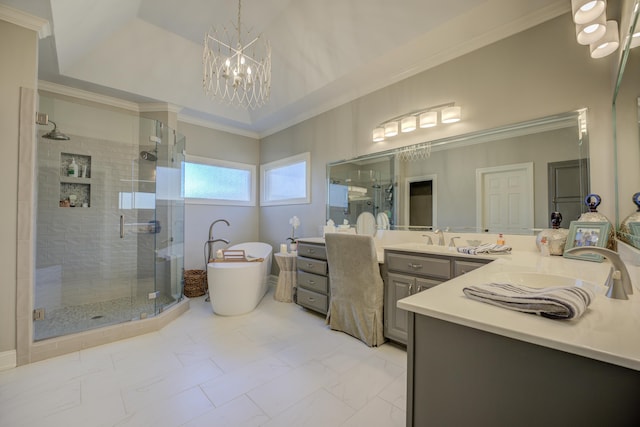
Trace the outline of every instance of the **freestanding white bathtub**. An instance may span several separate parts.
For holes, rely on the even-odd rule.
[[[265,259],[260,262],[212,262],[207,264],[207,277],[210,300],[214,313],[226,316],[245,314],[253,310],[259,303],[268,289],[268,280],[271,269],[272,253],[272,248],[269,244],[258,242],[250,242],[234,245],[227,249],[244,250],[247,257]]]

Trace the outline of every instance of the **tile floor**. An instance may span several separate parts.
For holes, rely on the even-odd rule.
[[[324,319],[293,304],[274,302],[271,290],[254,311],[246,315],[234,317],[214,316],[210,305],[203,297],[192,299],[190,310],[158,332],[89,349],[10,370],[0,372],[0,426],[90,427],[95,426],[222,426],[322,426],[404,426],[406,394],[406,351],[390,343],[373,349],[343,333],[332,331],[324,324]]]

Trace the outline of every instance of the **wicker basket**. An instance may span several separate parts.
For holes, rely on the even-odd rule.
[[[205,294],[207,290],[206,271],[202,270],[185,270],[184,275],[184,287],[183,294],[187,297],[191,298],[201,296]]]

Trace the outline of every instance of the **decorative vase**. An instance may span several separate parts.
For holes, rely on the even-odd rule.
[[[584,201],[585,205],[589,208],[589,212],[585,212],[579,217],[578,221],[585,222],[604,222],[609,223],[609,237],[607,243],[607,248],[613,250],[615,249],[615,230],[611,223],[606,216],[602,214],[597,212],[597,208],[601,203],[601,197],[596,194],[590,194],[586,196]]]
[[[549,254],[552,255],[562,256],[564,252],[566,242],[569,234],[569,230],[559,228],[562,221],[562,216],[560,212],[551,212],[551,222],[552,228],[542,230],[537,236],[536,243],[538,250],[542,251],[543,242],[546,242],[549,250]]]

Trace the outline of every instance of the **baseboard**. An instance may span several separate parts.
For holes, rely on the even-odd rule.
[[[16,350],[11,350],[9,351],[0,352],[0,371],[15,368],[17,365],[17,357]]]

